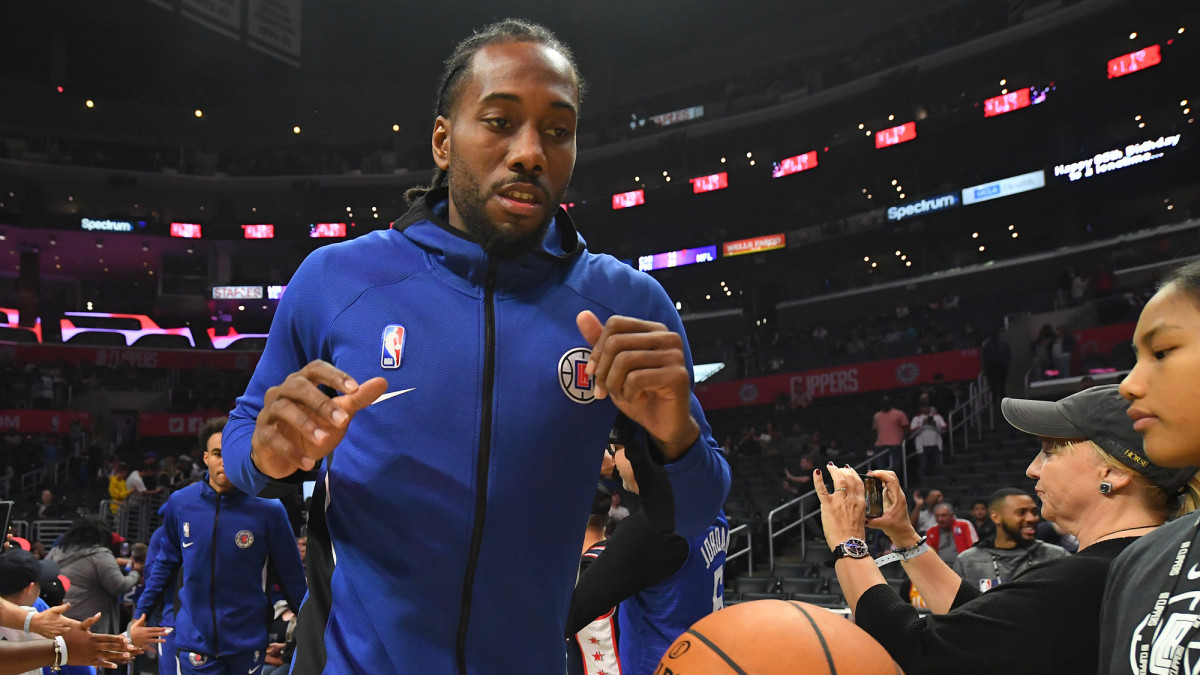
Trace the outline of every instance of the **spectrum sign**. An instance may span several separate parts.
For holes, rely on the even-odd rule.
[[[892,221],[898,221],[914,216],[932,212],[940,211],[959,206],[961,202],[958,193],[948,193],[923,199],[906,205],[889,207],[887,211],[887,220]]]
[[[915,121],[879,131],[875,134],[875,145],[877,149],[891,146],[910,141],[916,138],[917,134],[916,132]]]
[[[640,189],[623,193],[614,194],[612,198],[612,209],[619,209],[632,207],[644,204],[644,190]]]
[[[772,173],[773,178],[777,178],[814,168],[818,165],[818,160],[816,150],[784,159],[774,165]]]
[[[785,234],[781,233],[728,242],[723,243],[723,257],[754,253],[785,248],[786,244]]]
[[[722,172],[715,174],[691,179],[694,193],[696,194],[728,188],[728,176],[727,172]]]

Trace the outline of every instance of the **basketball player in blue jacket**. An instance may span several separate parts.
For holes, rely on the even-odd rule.
[[[204,479],[172,494],[166,505],[159,553],[133,616],[149,615],[181,568],[183,573],[175,608],[174,657],[180,674],[254,675],[263,664],[268,641],[267,627],[273,618],[269,579],[277,576],[290,605],[297,609],[306,591],[304,572],[285,508],[279,501],[250,496],[238,490],[225,476],[221,447],[224,419],[210,420],[200,432],[208,472]]]
[[[607,434],[619,410],[629,416],[657,452],[676,495],[676,530],[688,538],[707,530],[728,492],[730,474],[691,388],[691,360],[678,311],[658,282],[607,255],[591,253],[561,204],[573,170],[583,85],[568,48],[541,26],[509,20],[485,27],[458,45],[446,64],[436,103],[430,148],[437,168],[431,189],[412,194],[412,208],[390,228],[317,250],[299,267],[281,301],[262,357],[226,428],[226,453],[232,481],[250,494],[271,495],[277,483],[317,478],[309,519],[309,596],[299,615],[293,673],[564,673],[563,630],[577,571],[579,547]]]

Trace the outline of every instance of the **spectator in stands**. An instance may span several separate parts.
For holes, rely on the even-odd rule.
[[[942,417],[948,417],[951,412],[957,407],[957,395],[953,389],[947,384],[942,373],[935,373],[929,393],[929,401]]]
[[[937,524],[927,530],[926,535],[929,545],[947,565],[952,564],[959,554],[975,545],[978,540],[978,536],[970,522],[956,517],[952,506],[945,501],[936,505],[932,510]]]
[[[762,447],[755,427],[751,426],[744,434],[742,439],[738,445],[737,454],[741,456],[756,456],[762,454]]]
[[[132,503],[134,499],[140,501],[149,495],[163,493],[162,487],[157,486],[158,467],[157,462],[147,460],[139,471],[135,471],[128,474],[125,480],[129,494],[127,499]],[[147,483],[153,481],[155,485],[152,489]]]
[[[1006,394],[1008,374],[1012,359],[1010,347],[1001,338],[999,329],[993,330],[982,346],[981,351],[983,370],[994,401],[997,406]]]
[[[1052,370],[1054,365],[1051,355],[1051,349],[1055,336],[1054,330],[1050,324],[1044,324],[1031,346],[1034,369],[1034,373],[1037,379],[1041,379],[1047,376],[1047,371]]]
[[[987,500],[980,499],[972,502],[970,514],[972,523],[981,541],[994,538],[996,535],[996,527],[989,515],[989,508]]]
[[[920,490],[913,490],[913,508],[910,514],[910,522],[917,532],[926,532],[938,523],[932,510],[944,501],[943,493],[937,489],[929,489],[923,499]]]
[[[110,548],[114,535],[107,523],[97,516],[84,516],[76,521],[64,534],[57,546],[46,557],[58,564],[62,572],[71,582],[65,600],[72,606],[66,612],[67,616],[81,621],[99,612],[103,615],[96,629],[109,634],[119,632],[120,598],[138,584],[142,567],[135,563],[130,573],[124,573]]]
[[[884,396],[881,401],[881,409],[875,413],[873,420],[873,429],[876,434],[874,449],[875,458],[873,464],[877,466],[887,466],[897,473],[902,473],[904,461],[903,442],[908,430],[909,420],[903,412],[893,407],[890,396]],[[888,462],[883,462],[886,456]]]
[[[1065,326],[1060,325],[1055,330],[1055,335],[1050,347],[1050,356],[1055,368],[1059,373],[1058,377],[1068,377],[1071,373],[1071,363],[1073,351],[1076,344],[1076,339],[1067,330]]]
[[[618,490],[611,495],[611,505],[608,514],[609,521],[613,523],[619,523],[631,515],[629,509],[621,503],[621,494]]]
[[[31,510],[28,520],[50,520],[63,518],[63,506],[56,501],[52,492],[48,489],[44,489],[41,493],[38,501]]]
[[[1168,467],[1200,465],[1200,360],[1196,357],[1200,346],[1200,263],[1193,261],[1170,272],[1142,311],[1134,333],[1136,364],[1120,385],[1120,393],[1132,403],[1126,413],[1136,421],[1147,460]],[[1197,656],[1194,626],[1196,611],[1193,601],[1199,585],[1196,572],[1197,520],[1190,517],[1177,519],[1131,545],[1112,565],[1102,617],[1102,675],[1131,672],[1125,666],[1135,654],[1150,652],[1163,672],[1192,670]],[[1142,627],[1148,623],[1165,627],[1149,633]],[[1190,494],[1178,499],[1186,504]]]
[[[1036,565],[1014,579],[983,593],[960,578],[911,527],[899,482],[892,472],[870,472],[884,483],[885,515],[872,521],[899,546],[902,566],[934,614],[923,617],[890,589],[875,561],[863,555],[865,499],[862,484],[855,471],[828,466],[837,492],[827,492],[822,481],[817,482],[827,543],[835,552],[837,577],[858,625],[875,638],[908,675],[960,672],[965,668],[976,675],[1095,673],[1100,663],[1123,665],[1118,672],[1129,673],[1129,651],[1123,648],[1101,660],[1100,610],[1111,561],[1139,536],[1180,511],[1191,511],[1200,500],[1200,483],[1194,469],[1166,470],[1146,460],[1140,453],[1140,440],[1125,413],[1127,405],[1112,387],[1097,387],[1057,402],[1005,400],[1003,410],[1010,423],[1041,438],[1042,449],[1026,470],[1042,496],[1044,514],[1079,536],[1081,553]],[[1159,587],[1135,576],[1116,588],[1143,596],[1145,611],[1151,608]],[[1118,614],[1131,630],[1145,617],[1140,610]],[[1179,603],[1189,626],[1193,617],[1189,602]],[[1196,520],[1188,517],[1185,528],[1189,533]],[[1182,500],[1173,499],[1181,487],[1186,492]],[[1176,551],[1170,551],[1166,560],[1175,561]]]
[[[978,587],[981,592],[1010,581],[1036,563],[1066,556],[1068,552],[1061,547],[1039,541],[1035,536],[1035,527],[1039,519],[1036,501],[1027,492],[1014,488],[1000,488],[989,497],[989,518],[994,524],[994,536],[980,539],[976,545],[958,555],[951,567],[968,583]]]
[[[121,506],[130,494],[130,490],[127,485],[126,479],[129,474],[128,467],[122,462],[118,461],[108,479],[108,488],[109,498],[111,502],[110,509],[113,514],[118,513]]]
[[[793,475],[785,465],[784,470],[784,479],[782,483],[784,489],[793,494],[797,495],[801,492],[806,492],[811,489],[812,473],[816,466],[815,456],[810,453],[800,457],[797,474]]]
[[[941,474],[942,465],[943,435],[947,429],[946,421],[931,404],[929,398],[922,398],[919,405],[918,412],[913,418],[910,426],[917,459],[917,476],[922,480],[927,477]]]
[[[1081,273],[1077,273],[1072,276],[1071,283],[1071,305],[1076,306],[1082,304],[1085,299],[1090,283],[1090,279],[1085,275]]]

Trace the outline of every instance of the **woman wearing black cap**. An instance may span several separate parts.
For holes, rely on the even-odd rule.
[[[871,522],[902,548],[894,554],[934,613],[923,619],[891,590],[877,566],[890,560],[871,561],[863,544],[865,504],[863,482],[853,470],[830,466],[834,488],[828,492],[818,471],[814,482],[820,499],[827,542],[834,551],[839,582],[858,624],[878,640],[908,675],[943,673],[1093,673],[1098,669],[1100,606],[1109,563],[1138,536],[1152,531],[1181,509],[1190,510],[1200,503],[1200,484],[1192,470],[1167,471],[1142,457],[1139,439],[1125,413],[1126,404],[1114,386],[1090,388],[1056,403],[1005,399],[1002,406],[1006,419],[1017,428],[1040,437],[1043,447],[1027,469],[1043,502],[1043,514],[1080,539],[1080,554],[1031,566],[1013,578],[984,593],[965,582],[931,550],[912,527],[899,483],[891,472],[870,472],[884,483],[885,515]],[[1182,491],[1188,497],[1181,501],[1174,496]]]
[[[1189,516],[1166,525],[1130,546],[1112,565],[1101,620],[1101,674],[1196,673],[1200,663],[1200,551],[1196,550],[1200,520]],[[1142,311],[1135,332],[1136,365],[1120,386],[1121,393],[1132,402],[1127,413],[1143,437],[1145,454],[1162,466],[1200,465],[1200,263],[1193,262],[1174,271]]]

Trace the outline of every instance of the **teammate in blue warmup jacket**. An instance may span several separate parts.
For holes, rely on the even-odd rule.
[[[486,27],[459,45],[443,73],[432,136],[434,183],[391,228],[314,251],[293,276],[273,321],[266,348],[245,394],[238,400],[225,433],[231,480],[251,494],[272,494],[272,483],[318,479],[309,516],[309,596],[299,615],[293,673],[564,673],[563,631],[578,564],[579,547],[606,438],[619,409],[639,424],[675,488],[677,530],[688,538],[707,529],[727,495],[730,473],[691,390],[691,361],[678,312],[658,282],[609,256],[589,252],[566,212],[559,208],[573,170],[582,84],[568,49],[543,28],[512,20]],[[386,391],[395,396],[370,405]]]
[[[251,496],[238,490],[225,475],[221,449],[223,418],[208,422],[199,435],[205,446],[204,460],[209,470],[204,480],[172,494],[165,507],[161,542],[150,576],[133,616],[148,616],[182,567],[182,581],[175,610],[174,655],[179,673],[252,675],[261,667],[268,643],[268,627],[273,615],[268,578],[277,576],[290,605],[297,608],[306,591],[304,573],[286,511],[280,502]]]
[[[155,622],[160,627],[170,628],[171,632],[165,635],[162,642],[157,645],[159,675],[178,675],[175,654],[175,643],[173,630],[175,625],[175,614],[174,607],[178,576],[178,571],[174,577],[166,581],[159,595],[160,615]],[[148,582],[158,558],[165,532],[161,525],[151,536],[144,565],[145,578]],[[159,516],[166,516],[167,503],[163,503],[159,510]]]

